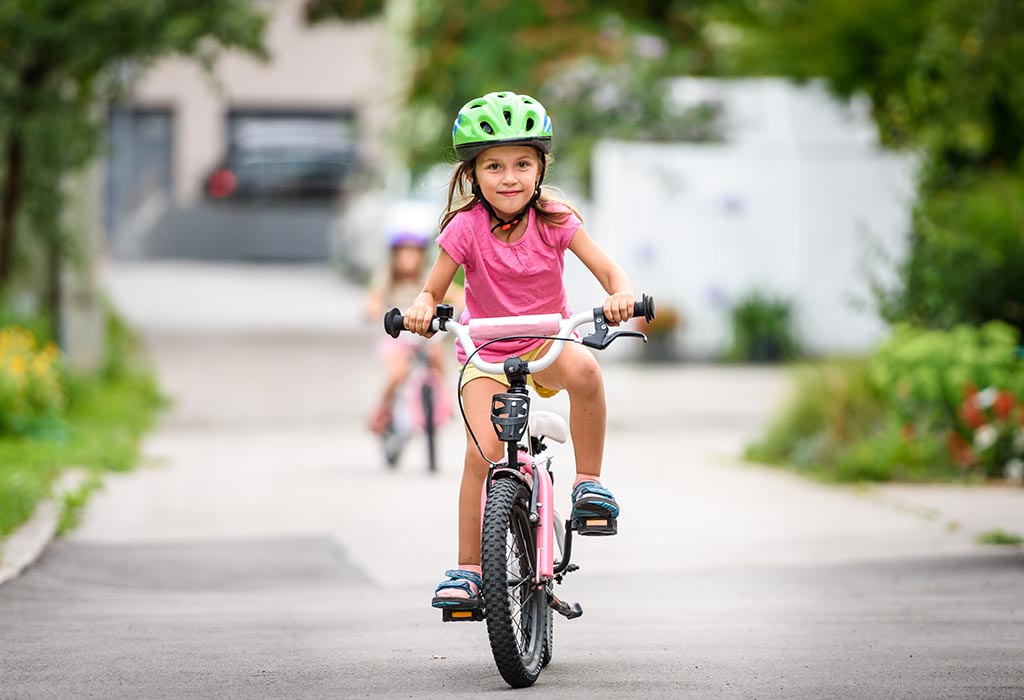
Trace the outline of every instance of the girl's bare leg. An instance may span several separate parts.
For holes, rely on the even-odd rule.
[[[386,428],[390,407],[399,388],[409,375],[411,368],[411,363],[407,354],[403,352],[393,352],[387,354],[384,359],[385,379],[384,387],[379,401],[371,418],[371,429],[377,432],[381,432]]]
[[[481,551],[481,496],[489,465],[480,454],[467,431],[467,441],[464,470],[459,497],[459,565],[479,565]],[[465,412],[474,433],[488,459],[498,462],[504,458],[505,444],[499,441],[490,420],[491,399],[494,394],[506,391],[505,386],[493,379],[479,377],[464,385],[462,392]]]
[[[538,385],[552,389],[566,390],[570,399],[570,430],[573,442],[577,474],[599,477],[601,473],[606,431],[606,406],[603,379],[599,364],[590,352],[579,345],[568,343],[552,366],[533,376]]]

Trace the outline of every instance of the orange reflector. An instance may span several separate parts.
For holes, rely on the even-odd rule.
[[[472,617],[473,613],[472,611],[451,611],[451,617],[456,618],[468,618]]]
[[[588,526],[608,526],[608,519],[596,520],[592,519],[586,521]]]

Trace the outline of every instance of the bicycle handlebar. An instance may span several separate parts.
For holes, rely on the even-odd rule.
[[[479,369],[490,374],[500,375],[504,373],[503,365],[482,360],[478,354],[474,336],[479,339],[496,339],[508,336],[525,335],[542,335],[557,339],[568,340],[574,330],[580,326],[590,323],[595,324],[595,332],[581,340],[586,346],[604,350],[617,337],[625,336],[640,337],[646,342],[646,335],[633,331],[620,331],[609,334],[602,307],[595,307],[592,311],[578,313],[567,319],[555,314],[479,319],[472,319],[468,326],[452,320],[452,308],[447,305],[439,305],[430,326],[435,331],[445,331],[454,332],[474,365]],[[395,339],[406,330],[404,317],[398,308],[393,308],[384,315],[384,330]],[[563,344],[559,342],[545,355],[529,363],[529,372],[538,372],[550,366],[559,355]],[[644,294],[634,306],[634,317],[644,317],[648,322],[655,318],[654,298]]]

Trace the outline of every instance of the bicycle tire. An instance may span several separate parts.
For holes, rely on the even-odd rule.
[[[434,407],[434,397],[433,388],[429,382],[424,382],[421,388],[421,398],[424,420],[424,431],[426,440],[428,467],[428,471],[433,472],[437,472],[436,455],[436,437]]]
[[[546,613],[546,629],[543,641],[541,656],[541,667],[544,668],[551,662],[553,655],[553,610],[548,606]]]
[[[387,426],[381,436],[381,442],[387,466],[391,469],[396,469],[404,446],[404,442],[398,434],[395,425],[394,419],[390,418]]]
[[[530,491],[521,481],[505,477],[492,485],[484,512],[482,539],[482,565],[484,597],[487,607],[486,623],[493,656],[501,676],[510,686],[518,688],[532,686],[542,669],[542,653],[548,620],[547,591],[533,585],[533,576],[536,566],[535,528],[528,522]]]

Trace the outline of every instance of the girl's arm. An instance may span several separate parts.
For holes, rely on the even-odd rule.
[[[612,325],[616,325],[629,319],[632,315],[636,299],[634,289],[627,275],[586,232],[582,226],[577,229],[569,246],[569,250],[573,252],[590,271],[609,295],[603,306],[606,320]]]
[[[445,298],[457,270],[458,265],[445,250],[441,249],[428,277],[423,290],[416,298],[405,314],[406,325],[408,329],[418,334],[426,336],[431,335],[430,324],[437,304]]]

